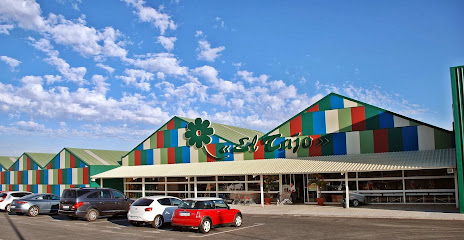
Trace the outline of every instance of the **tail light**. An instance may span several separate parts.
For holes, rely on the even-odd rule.
[[[0,198],[0,202],[3,202],[4,200],[4,198]]]
[[[201,218],[200,211],[197,211],[196,216],[196,218]]]
[[[77,209],[83,205],[85,203],[83,202],[77,202],[79,203],[74,203],[76,204],[72,205],[71,209]]]
[[[25,201],[17,201],[16,204],[26,204],[29,202]]]
[[[149,208],[145,208],[145,212],[151,212],[152,210],[152,208],[150,206]]]

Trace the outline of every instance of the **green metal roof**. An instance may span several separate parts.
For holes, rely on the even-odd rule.
[[[211,122],[211,126],[213,127],[215,132],[214,134],[219,137],[231,142],[237,144],[239,143],[239,139],[246,137],[252,138],[256,135],[258,135],[258,138],[264,135],[264,133],[256,130],[249,129],[243,128],[227,125],[216,123]],[[194,120],[195,119],[191,119],[182,117],[177,117],[187,122],[193,122]]]
[[[1,167],[5,169],[9,169],[18,158],[19,157],[14,157],[0,156],[0,163]]]
[[[68,151],[83,161],[88,165],[120,165],[119,161],[122,159],[120,158],[128,152],[125,151],[102,150],[90,149],[68,148],[64,148]]]
[[[25,155],[27,155],[31,160],[35,162],[42,168],[43,168],[52,160],[55,155],[56,154],[44,153],[32,153],[26,152],[22,154]]]

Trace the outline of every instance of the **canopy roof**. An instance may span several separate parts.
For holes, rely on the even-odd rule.
[[[451,149],[444,149],[424,151],[389,152],[385,153],[346,155],[327,156],[291,159],[282,158],[278,159],[214,162],[160,165],[138,166],[124,166],[92,176],[92,178],[128,178],[151,177],[173,177],[196,176],[219,176],[242,175],[256,175],[320,173],[358,172],[375,171],[409,170],[420,169],[447,168],[456,168],[455,148]]]

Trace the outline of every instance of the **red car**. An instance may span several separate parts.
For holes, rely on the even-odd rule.
[[[242,224],[242,215],[240,211],[236,209],[232,209],[220,198],[191,198],[189,199],[184,199],[175,211],[171,223],[174,230],[178,230],[182,228],[187,228],[198,229],[203,233],[208,233],[213,226],[226,225],[232,225],[239,228]]]

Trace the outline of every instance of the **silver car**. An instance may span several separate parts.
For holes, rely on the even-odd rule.
[[[60,197],[56,195],[52,194],[32,194],[19,199],[14,199],[10,207],[12,213],[21,214],[26,214],[29,216],[34,217],[40,214],[57,214],[59,209]]]

